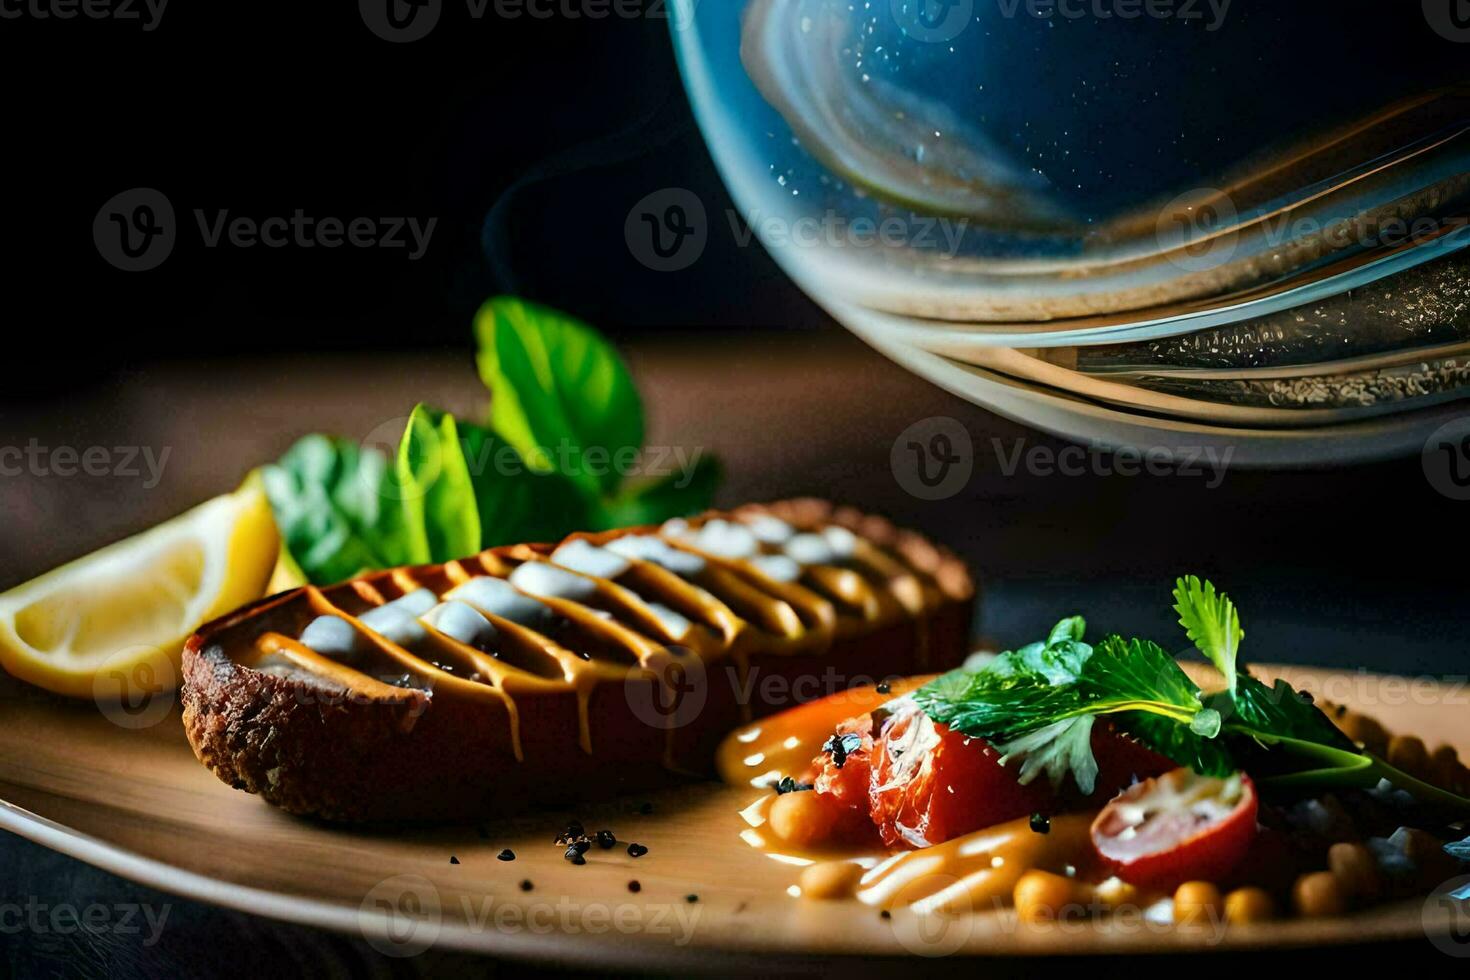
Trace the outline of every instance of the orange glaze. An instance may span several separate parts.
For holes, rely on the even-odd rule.
[[[723,740],[717,751],[716,764],[721,779],[730,784],[770,787],[784,775],[800,780],[841,721],[869,713],[892,699],[912,691],[934,678],[930,675],[889,680],[887,694],[870,685],[843,691],[736,729]]]
[[[772,833],[767,818],[777,794],[768,791],[739,814],[748,826],[740,837],[773,859],[806,869],[790,893],[816,899],[851,898],[879,908],[913,907],[916,911],[984,910],[1009,905],[1016,882],[1029,870],[1038,869],[1068,875],[1090,872],[1092,812],[1053,816],[1046,835],[1032,830],[1028,819],[1011,821],[926,848],[889,853],[878,846],[864,847],[833,842],[795,846]],[[840,722],[871,711],[933,679],[924,676],[891,680],[887,694],[868,686],[840,693],[734,730],[718,748],[717,763],[721,777],[728,783],[768,788],[785,775],[801,780],[810,772],[812,760]],[[857,865],[861,872],[843,873],[837,864]]]

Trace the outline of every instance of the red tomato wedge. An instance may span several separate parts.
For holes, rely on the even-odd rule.
[[[871,733],[873,725],[871,714],[842,721],[827,742],[823,752],[813,763],[818,765],[813,783],[814,789],[819,793],[828,795],[844,807],[867,812],[872,753],[875,741]]]
[[[1022,787],[1016,779],[1017,766],[1002,767],[999,754],[983,741],[958,734],[914,708],[889,720],[873,749],[869,795],[871,814],[885,845],[921,848],[1039,811],[1051,812],[1055,796],[1044,778]]]
[[[1257,832],[1258,799],[1252,780],[1243,772],[1224,779],[1201,776],[1188,769],[1179,768],[1137,784],[1115,797],[1099,814],[1091,827],[1092,842],[1103,863],[1126,881],[1140,886],[1170,889],[1187,880],[1217,881],[1227,876],[1248,853]]]

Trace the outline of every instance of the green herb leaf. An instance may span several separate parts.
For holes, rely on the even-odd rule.
[[[535,468],[544,472],[559,468],[552,462],[565,453],[573,462],[563,470],[591,496],[616,491],[621,478],[611,466],[594,476],[581,458],[589,448],[614,456],[625,449],[640,449],[645,434],[642,403],[628,371],[617,351],[590,327],[557,311],[509,297],[497,297],[484,304],[475,317],[479,374],[492,393],[491,426]]]
[[[277,463],[262,467],[262,478],[285,547],[311,582],[319,584],[335,583],[369,570],[419,561],[412,534],[407,529],[386,456],[374,449],[362,449],[353,441],[321,435],[307,435],[290,448]]]
[[[462,449],[471,473],[475,504],[481,529],[480,548],[522,542],[555,542],[574,531],[598,527],[591,503],[578,485],[559,472],[539,472],[530,468],[511,445],[498,441],[489,429],[460,421],[459,428]]]
[[[689,516],[709,508],[722,475],[722,466],[714,456],[700,453],[689,471],[678,471],[653,481],[626,487],[617,496],[606,502],[602,521],[609,527],[625,527],[659,523],[672,517]]]
[[[454,415],[432,411],[420,403],[412,412],[401,440],[395,462],[396,485],[401,495],[405,524],[430,562],[441,562],[473,554],[480,550],[481,527],[475,495]]]
[[[1228,599],[1191,578],[1176,587],[1176,608],[1192,637],[1231,680],[1231,688],[1205,697],[1170,654],[1151,641],[1111,636],[1079,658],[1080,632],[1061,623],[1046,642],[1003,655],[979,672],[953,672],[915,691],[914,699],[930,717],[968,735],[987,740],[1010,758],[1020,759],[1027,779],[1044,770],[1054,781],[1071,770],[1080,786],[1088,786],[1097,769],[1082,735],[1078,719],[1110,714],[1118,727],[1157,752],[1204,775],[1220,776],[1247,767],[1262,784],[1303,788],[1370,787],[1385,779],[1427,803],[1470,812],[1470,800],[1423,782],[1358,749],[1307,697],[1279,679],[1272,687],[1234,669],[1240,633],[1238,617]]]
[[[1238,648],[1244,635],[1237,611],[1225,593],[1217,593],[1213,584],[1191,575],[1177,580],[1173,594],[1175,599],[1174,609],[1179,615],[1179,622],[1198,649],[1224,675],[1227,692],[1236,690]]]
[[[960,732],[989,740],[1007,761],[1021,761],[1020,780],[1027,784],[1044,771],[1055,787],[1060,785],[1070,771],[1082,791],[1091,793],[1098,770],[1090,749],[1091,718],[1066,716],[1080,706],[1080,693],[1075,683],[1094,651],[1082,641],[1086,623],[1080,616],[1060,621],[1045,640],[999,655],[978,672],[954,671],[914,691],[913,697],[932,719]]]
[[[623,487],[619,460],[643,448],[643,407],[626,368],[613,347],[588,326],[550,309],[504,297],[488,301],[476,316],[481,377],[492,387],[492,428],[473,425],[422,405],[415,407],[393,460],[344,440],[317,435],[306,437],[262,473],[287,553],[314,584],[336,582],[370,570],[463,557],[495,545],[523,541],[554,542],[575,531],[654,523],[708,508],[722,470],[713,455],[698,453],[690,466],[661,479]]]
[[[1237,770],[1235,759],[1224,741],[1217,737],[1203,737],[1190,726],[1182,725],[1175,719],[1145,711],[1134,711],[1113,715],[1113,721],[1118,727],[1147,747],[1181,766],[1187,767],[1203,775],[1223,777]]]

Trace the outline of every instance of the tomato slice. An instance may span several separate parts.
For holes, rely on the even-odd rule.
[[[990,826],[1035,813],[1053,811],[1055,796],[1044,778],[1023,787],[1016,779],[1017,766],[1001,766],[999,754],[982,740],[965,736],[933,721],[909,702],[906,707],[886,722],[873,750],[869,798],[871,816],[887,846],[926,847]]]
[[[1114,730],[1104,719],[1093,728],[1091,748],[1099,766],[1096,791],[1084,798],[1070,782],[1059,795],[1042,776],[1024,787],[1018,781],[1019,764],[1001,765],[1000,755],[982,739],[969,737],[933,722],[910,700],[900,697],[874,712],[841,721],[814,761],[806,781],[844,807],[870,817],[887,846],[926,847],[984,828],[1037,813],[1051,813],[1100,805],[1123,787],[1170,770],[1174,764]]]
[[[1168,889],[1188,880],[1217,881],[1225,877],[1246,855],[1257,832],[1258,797],[1249,776],[1241,772],[1224,779],[1201,776],[1188,769],[1179,768],[1137,784],[1115,797],[1099,814],[1091,827],[1092,842],[1103,863],[1126,881],[1141,886]]]
[[[830,796],[843,807],[867,812],[871,767],[871,758],[874,746],[872,715],[863,715],[842,721],[825,744],[822,754],[815,759],[816,773],[812,785],[817,792]]]

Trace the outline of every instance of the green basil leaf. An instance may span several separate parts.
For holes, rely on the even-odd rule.
[[[1183,725],[1171,718],[1141,710],[1121,713],[1113,717],[1118,727],[1147,747],[1181,766],[1187,767],[1202,775],[1224,777],[1235,771],[1237,767],[1234,757],[1225,743],[1219,738],[1201,736],[1188,725]]]
[[[645,435],[642,404],[627,368],[614,348],[587,325],[556,311],[506,296],[489,300],[475,316],[480,377],[492,392],[491,419],[493,429],[541,473],[561,468],[589,494],[615,493],[621,478],[611,467],[601,476],[593,476],[580,463],[581,454],[594,446],[614,456],[626,448],[640,449]],[[555,465],[564,453],[572,460],[568,468]]]
[[[1309,742],[1355,754],[1359,752],[1357,746],[1333,724],[1309,698],[1293,689],[1286,681],[1278,679],[1272,688],[1251,676],[1243,674],[1238,677],[1234,698],[1218,696],[1212,702],[1220,701],[1228,728]]]
[[[591,502],[575,482],[558,472],[539,472],[531,469],[512,445],[499,439],[489,429],[460,421],[459,428],[462,450],[471,474],[475,507],[478,514],[482,548],[515,543],[555,542],[575,531],[593,528]]]
[[[1229,598],[1223,593],[1218,593],[1212,583],[1191,575],[1177,579],[1173,594],[1175,599],[1174,609],[1179,616],[1179,622],[1197,648],[1225,677],[1227,692],[1236,689],[1238,648],[1244,634],[1238,613]]]
[[[329,584],[347,579],[365,571],[413,562],[415,556],[385,455],[373,449],[362,449],[353,441],[315,434],[303,437],[275,463],[262,468],[262,479],[286,549],[312,583]]]
[[[452,414],[433,411],[420,404],[412,411],[399,447],[395,463],[395,483],[400,492],[405,520],[425,561],[441,562],[476,554],[481,548],[481,528],[475,493],[461,445],[456,420]]]
[[[709,454],[700,454],[688,471],[675,472],[654,481],[628,487],[606,503],[599,524],[608,528],[657,524],[674,517],[685,517],[709,509],[724,471],[717,458]]]

